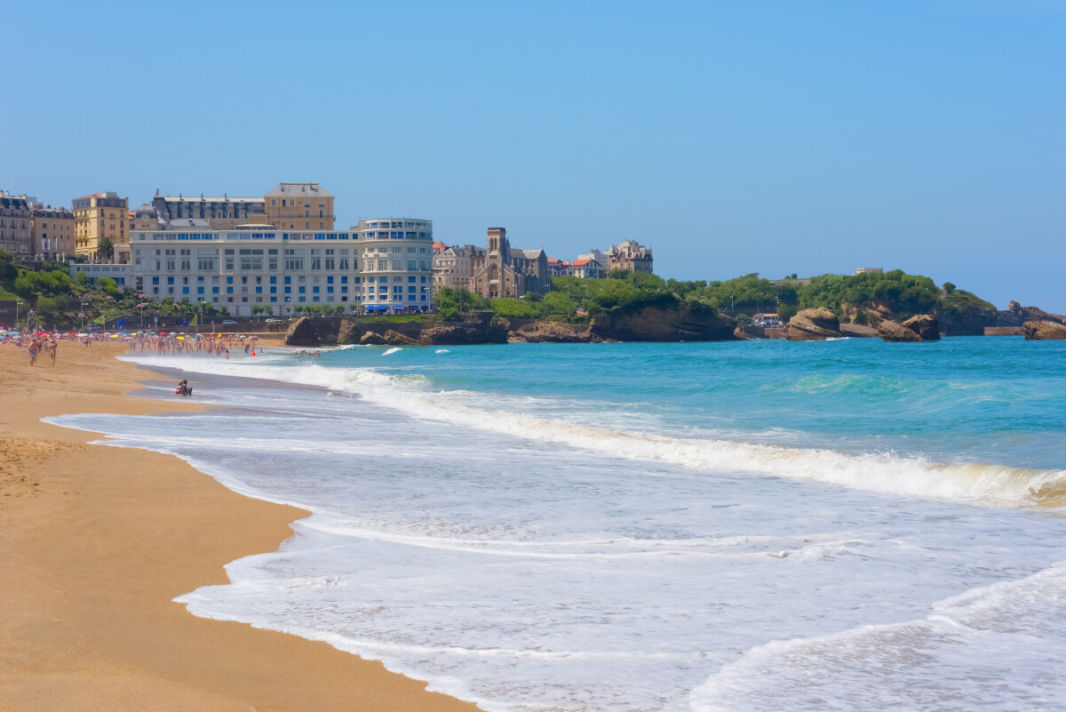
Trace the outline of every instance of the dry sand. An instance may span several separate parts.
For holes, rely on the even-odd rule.
[[[386,671],[383,666],[318,643],[245,625],[196,618],[171,599],[200,586],[228,581],[222,565],[244,555],[273,550],[291,534],[289,523],[306,512],[239,496],[171,455],[86,444],[99,435],[43,424],[41,417],[66,413],[109,412],[140,414],[196,408],[187,402],[160,402],[128,396],[149,373],[115,359],[125,345],[61,343],[54,367],[45,356],[31,369],[26,352],[8,344],[0,345],[0,625],[0,710],[241,710],[476,711],[475,706],[424,690],[425,684]]]

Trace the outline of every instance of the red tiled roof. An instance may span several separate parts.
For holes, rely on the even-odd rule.
[[[590,259],[580,259],[582,260],[577,260],[573,262],[573,266],[583,266],[593,261]]]

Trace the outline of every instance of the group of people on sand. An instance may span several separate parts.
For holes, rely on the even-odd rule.
[[[258,344],[258,337],[254,335],[210,334],[195,337],[171,334],[138,334],[130,337],[131,349],[137,349],[142,353],[146,352],[170,355],[189,353],[200,353],[219,356],[228,359],[232,348],[243,348],[245,353],[253,356],[264,351]]]
[[[16,346],[27,350],[31,366],[36,365],[38,359],[47,354],[53,366],[55,363],[57,354],[59,334],[30,333],[18,336],[13,342]]]

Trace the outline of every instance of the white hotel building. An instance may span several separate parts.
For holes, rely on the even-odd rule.
[[[212,230],[198,221],[172,221],[165,230],[131,232],[131,264],[107,266],[128,268],[120,282],[154,299],[210,303],[236,316],[250,316],[254,307],[267,308],[273,315],[288,315],[300,306],[328,306],[355,313],[424,311],[432,308],[432,221],[408,218],[383,218],[361,221],[352,230],[326,232],[279,230],[267,225],[251,225],[229,230]],[[72,265],[72,273],[84,270],[90,279],[99,276],[83,265]]]

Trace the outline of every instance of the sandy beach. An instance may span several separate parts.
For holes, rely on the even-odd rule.
[[[198,407],[183,401],[163,402],[129,396],[152,374],[114,358],[126,350],[125,344],[99,343],[89,347],[63,342],[54,366],[45,357],[31,368],[26,352],[8,344],[0,345],[0,547],[4,573],[0,580],[0,708],[7,710],[383,710],[473,711],[479,708],[426,690],[424,684],[386,671],[383,666],[314,642],[241,624],[195,618],[171,599],[204,585],[227,582],[223,565],[241,556],[273,550],[291,534],[290,522],[305,515],[303,511],[236,495],[172,455],[87,444],[101,436],[41,423],[41,417],[82,412],[145,414]]]

